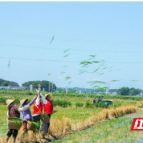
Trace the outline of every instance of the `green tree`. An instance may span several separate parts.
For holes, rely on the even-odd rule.
[[[6,86],[10,85],[15,84],[18,86],[19,86],[18,83],[17,83],[13,81],[11,81],[0,79],[0,86]]]
[[[130,91],[130,95],[139,95],[139,94],[141,91],[141,89],[139,89],[131,88]]]
[[[122,87],[122,89],[121,87],[119,91],[120,95],[129,95],[129,93],[130,89],[127,87]]]
[[[44,87],[45,91],[46,91],[50,92],[54,92],[56,89],[57,88],[55,84],[45,80],[40,81],[38,80],[36,81],[29,81],[22,84],[22,86],[28,87],[28,89],[31,83],[33,86],[33,88],[37,88],[37,85],[40,84],[41,84],[41,88],[43,89]],[[49,83],[50,85],[50,91],[49,90]]]

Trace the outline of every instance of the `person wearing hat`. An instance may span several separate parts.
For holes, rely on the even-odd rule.
[[[98,102],[98,103],[102,101],[102,99],[99,95]]]
[[[20,112],[27,110],[29,108],[24,109],[26,108],[18,108],[14,103],[15,100],[7,99],[6,102],[8,109],[7,113],[8,117],[15,117],[20,118]],[[11,136],[12,134],[13,136],[13,143],[15,143],[18,132],[18,130],[13,129],[9,129],[9,130],[6,137],[6,142],[8,142],[8,141]]]
[[[46,135],[47,135],[50,124],[50,118],[52,113],[55,112],[57,112],[53,110],[53,105],[51,100],[52,94],[53,93],[49,93],[45,95],[45,97],[40,93],[41,98],[43,101],[44,113],[46,113],[49,119],[49,120],[48,124],[46,124],[42,123],[41,129],[39,130],[44,131],[43,137],[44,139]]]
[[[96,102],[96,98],[94,98],[93,101],[93,106]]]
[[[28,131],[27,126],[27,120],[32,120],[32,117],[30,109],[25,110],[23,113],[22,111],[23,117],[23,131],[20,136],[20,141],[21,141],[25,133]],[[35,101],[37,97],[36,95],[30,102],[31,103],[28,103],[28,99],[24,99],[20,101],[20,106],[24,108],[31,106]]]

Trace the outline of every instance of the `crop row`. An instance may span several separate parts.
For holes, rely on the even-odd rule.
[[[143,100],[143,96],[130,96],[116,95],[112,96],[114,95],[108,95],[110,94],[103,95],[89,94],[81,93],[83,94],[75,93],[66,93],[68,94],[64,93],[53,93],[53,96],[57,96],[62,97],[60,96],[65,97],[87,97],[87,96],[91,98],[98,97],[96,98],[100,97],[104,98],[103,97],[107,99],[125,99],[125,100],[127,99],[141,101]],[[33,91],[20,91],[4,90],[0,90],[0,94],[5,94],[20,95],[18,96],[25,95],[34,95],[37,93]],[[42,92],[44,96],[44,94],[47,92]]]
[[[84,106],[86,108],[92,108],[96,107],[101,108],[108,108],[109,106],[105,104],[97,103],[93,105],[90,101],[86,101],[86,103],[85,104],[80,102],[78,102],[74,105],[77,107],[83,107]],[[59,106],[63,107],[72,106],[72,103],[70,101],[64,100],[52,100],[53,105],[55,106]],[[6,104],[6,100],[9,98],[4,97],[0,97],[0,103],[2,104]],[[20,99],[18,98],[16,98],[15,101],[16,104],[19,104],[20,103]],[[110,106],[115,107],[121,106],[121,104],[116,104],[116,103]]]

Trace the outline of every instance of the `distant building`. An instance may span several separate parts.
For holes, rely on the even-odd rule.
[[[11,83],[13,84],[8,84],[8,87],[18,87],[20,86],[16,83]]]
[[[102,95],[104,93],[102,92],[93,92],[97,95]]]
[[[112,92],[111,95],[117,95],[117,92]]]

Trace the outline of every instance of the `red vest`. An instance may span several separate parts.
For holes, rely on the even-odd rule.
[[[52,102],[47,100],[47,104],[43,104],[44,108],[44,113],[51,114],[52,114],[53,110],[53,106]]]
[[[33,104],[33,115],[36,114],[41,114],[42,112],[43,106],[41,100],[39,105],[36,105],[36,103]]]

